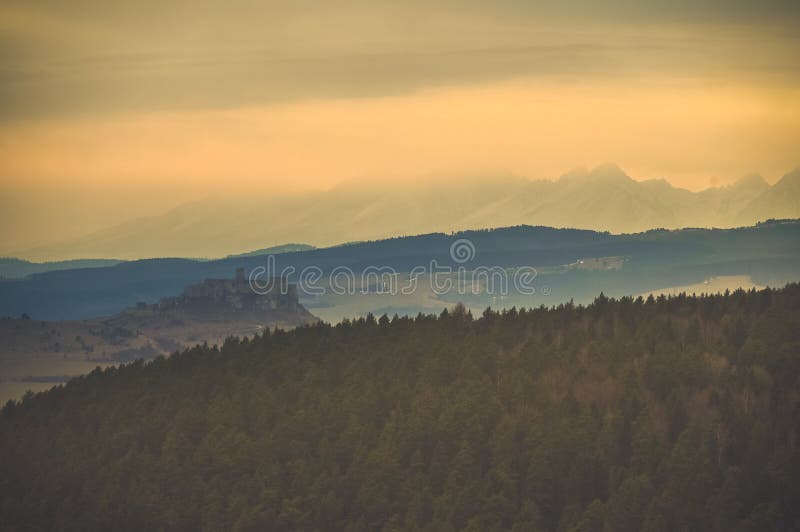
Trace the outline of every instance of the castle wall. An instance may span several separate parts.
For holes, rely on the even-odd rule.
[[[186,286],[181,296],[164,301],[163,307],[206,307],[212,305],[225,307],[235,310],[264,310],[284,308],[295,309],[298,304],[298,294],[296,285],[287,283],[286,279],[276,279],[272,284],[272,290],[266,294],[259,294],[253,291],[245,277],[243,269],[239,268],[233,279],[208,279],[196,284]],[[281,288],[284,288],[285,293],[281,293]]]

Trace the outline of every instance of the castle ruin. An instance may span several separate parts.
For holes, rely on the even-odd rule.
[[[237,268],[233,279],[206,279],[199,283],[186,286],[180,296],[162,299],[157,305],[160,310],[174,309],[197,310],[225,309],[239,311],[252,311],[281,309],[296,310],[298,305],[298,296],[296,284],[290,284],[286,278],[274,278],[268,287],[267,293],[258,293],[254,291],[245,275],[245,268]]]

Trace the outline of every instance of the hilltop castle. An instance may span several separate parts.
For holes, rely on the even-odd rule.
[[[245,275],[244,268],[237,268],[234,279],[206,279],[199,283],[186,286],[180,296],[162,299],[157,305],[159,310],[177,309],[192,310],[207,310],[218,309],[256,311],[281,309],[296,310],[298,306],[298,295],[296,285],[290,283],[284,278],[274,278],[268,287],[267,293],[258,293],[254,291]]]

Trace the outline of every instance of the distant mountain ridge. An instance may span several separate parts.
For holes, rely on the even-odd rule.
[[[471,228],[534,225],[630,233],[656,228],[709,227],[727,228],[752,224],[772,218],[800,218],[800,169],[789,173],[771,187],[761,176],[748,176],[731,185],[694,192],[674,187],[664,180],[635,181],[616,165],[610,164],[590,170],[573,170],[556,181],[534,181],[510,175],[469,177],[460,180],[387,187],[349,183],[328,191],[281,197],[207,200],[179,206],[162,215],[134,220],[62,244],[25,250],[15,255],[30,258],[110,256],[126,259],[153,257],[221,257],[288,241],[304,242],[320,248],[345,242],[433,232],[452,232]]]
[[[726,275],[748,275],[759,285],[779,286],[799,279],[800,249],[800,220],[788,220],[735,229],[714,229],[654,230],[635,234],[617,235],[597,231],[523,226],[453,233],[432,233],[280,254],[276,256],[276,272],[291,266],[295,274],[292,283],[304,268],[316,267],[326,276],[341,266],[360,273],[371,267],[389,267],[398,272],[407,272],[435,261],[443,266],[476,268],[480,266],[510,268],[532,265],[538,269],[537,283],[551,287],[553,294],[535,304],[594,296],[602,290],[608,295],[625,295],[643,293],[660,288],[698,283],[710,277]],[[126,262],[110,267],[46,272],[0,283],[0,316],[19,316],[24,313],[41,320],[83,319],[114,314],[141,301],[150,303],[179,294],[185,285],[199,282],[206,278],[227,278],[235,268],[243,268],[248,272],[265,264],[265,256],[243,256],[216,260],[150,259]],[[585,258],[625,257],[624,268],[614,272],[549,271]],[[469,239],[477,252],[466,265],[454,262],[449,250],[457,239]]]
[[[759,219],[764,219],[768,217],[779,218],[796,217],[800,207],[800,167],[785,176],[773,186],[764,191],[742,209],[737,216],[736,221],[747,223],[746,220]]]
[[[289,253],[312,250],[316,247],[305,244],[290,243],[285,245],[272,246],[267,248],[263,248],[247,252],[228,255],[226,258],[232,258],[245,257],[281,254],[282,253]]]
[[[15,258],[0,258],[0,278],[11,279],[18,278],[22,278],[32,274],[50,271],[84,268],[94,268],[112,266],[124,261],[109,259],[83,259],[47,262],[32,262]]]

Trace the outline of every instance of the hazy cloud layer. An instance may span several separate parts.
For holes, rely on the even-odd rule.
[[[377,96],[440,85],[485,82],[523,76],[545,76],[568,80],[667,74],[783,84],[799,75],[798,2],[646,2],[632,1],[514,2],[361,2],[325,3],[268,1],[200,2],[103,2],[83,1],[3,2],[0,6],[0,119],[42,118],[54,115],[250,105],[295,99]]]
[[[674,184],[696,190],[758,171],[770,182],[800,163],[800,2],[584,0],[567,2],[440,0],[311,2],[265,0],[199,1],[0,0],[0,250],[14,251],[86,234],[138,217],[159,214],[180,203],[214,195],[273,195],[290,190],[324,189],[357,177],[373,183],[411,185],[413,176],[461,175],[474,171],[552,179],[574,166],[616,161],[637,177],[665,177]]]

